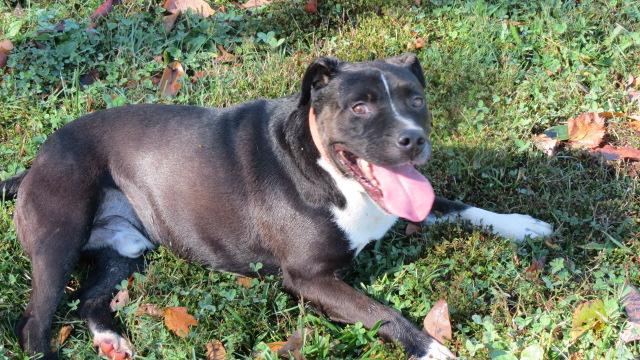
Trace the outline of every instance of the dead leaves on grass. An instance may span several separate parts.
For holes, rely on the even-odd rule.
[[[444,299],[439,299],[434,305],[426,316],[423,321],[423,330],[428,334],[439,342],[443,343],[452,339],[452,329],[449,316],[448,305]]]
[[[567,123],[569,140],[568,142],[572,147],[579,148],[595,148],[599,146],[603,140],[604,136],[606,132],[605,127],[605,118],[598,113],[589,112],[581,114],[574,118],[570,119]]]
[[[165,326],[170,330],[174,332],[177,336],[185,338],[188,335],[190,326],[196,326],[198,322],[195,317],[189,314],[186,307],[170,307],[164,309],[163,314]]]
[[[602,329],[607,319],[605,309],[604,302],[599,299],[598,300],[588,301],[581,304],[574,310],[571,330],[570,334],[572,341],[574,341],[587,331],[591,329],[598,331]]]
[[[312,329],[308,328],[304,328],[304,329],[296,331],[289,336],[286,341],[271,342],[266,344],[271,352],[275,353],[279,356],[287,358],[292,357],[297,360],[304,360],[305,358],[300,351],[304,343],[305,337],[309,337],[312,333]]]
[[[221,341],[217,340],[213,340],[206,344],[206,350],[207,348],[206,357],[207,360],[226,360],[226,350],[223,345]]]
[[[1,69],[5,67],[8,60],[9,53],[14,49],[13,43],[9,40],[8,39],[0,41],[0,69]]]
[[[186,74],[180,62],[174,61],[167,66],[163,72],[159,85],[159,89],[163,97],[172,97],[176,95],[182,86],[179,80]]]
[[[198,322],[196,318],[189,314],[186,307],[169,307],[162,309],[153,304],[141,304],[136,311],[137,316],[147,315],[155,317],[163,317],[164,323],[166,327],[180,337],[185,338],[189,333],[189,326],[198,326]]]
[[[60,330],[58,336],[57,342],[57,346],[60,347],[64,344],[69,337],[73,330],[74,329],[72,325],[64,325]]]
[[[208,3],[202,0],[166,0],[163,5],[163,8],[171,14],[164,17],[163,21],[165,32],[170,32],[173,28],[178,17],[183,13],[189,10],[203,17],[207,18],[215,14],[215,10],[210,7]]]
[[[568,144],[571,148],[588,150],[591,154],[603,156],[605,160],[617,160],[624,159],[640,161],[640,150],[629,147],[619,147],[608,144],[603,144],[607,130],[606,120],[615,117],[628,117],[626,114],[618,112],[587,112],[569,120],[566,125],[560,125],[554,126],[548,129],[543,133],[534,136],[533,140],[534,146],[549,156],[554,155],[559,146],[563,143]],[[640,124],[636,124],[636,120],[628,123],[631,128],[636,129],[640,129]]]
[[[634,341],[640,341],[640,291],[632,285],[627,285],[628,292],[623,299],[623,305],[628,318],[628,322],[627,326],[620,335],[620,339],[626,343]]]

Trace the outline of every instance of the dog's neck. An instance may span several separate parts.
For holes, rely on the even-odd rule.
[[[327,149],[323,146],[321,138],[318,130],[318,126],[315,111],[312,106],[310,107],[308,117],[309,128],[312,140],[318,151],[320,155],[320,157],[324,159],[328,164],[333,164],[330,160],[329,155]]]
[[[326,149],[322,144],[321,138],[317,124],[316,114],[312,106],[307,107],[301,107],[292,112],[280,126],[274,129],[274,138],[279,139],[280,146],[291,160],[294,167],[290,173],[296,180],[294,182],[302,198],[308,203],[314,206],[327,205],[342,207],[346,205],[346,201],[324,169],[318,165],[318,158],[324,158],[328,160]],[[309,186],[302,186],[305,182]]]

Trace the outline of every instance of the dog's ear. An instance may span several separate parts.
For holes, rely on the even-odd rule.
[[[309,104],[311,100],[311,95],[312,91],[320,89],[328,84],[330,80],[337,72],[340,62],[337,58],[329,57],[323,57],[317,59],[309,65],[303,77],[300,101],[298,106],[305,106]]]
[[[406,68],[414,74],[423,87],[425,87],[426,83],[423,70],[421,65],[416,55],[412,53],[406,53],[401,55],[385,59],[384,61],[391,64]]]

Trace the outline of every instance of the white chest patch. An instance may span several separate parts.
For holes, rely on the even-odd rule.
[[[370,242],[381,238],[394,224],[398,218],[385,212],[376,205],[357,181],[347,178],[341,174],[331,165],[325,159],[320,158],[317,164],[330,174],[334,181],[346,200],[346,206],[341,209],[337,207],[333,207],[332,212],[334,221],[345,233],[350,244],[350,248],[355,251],[356,255]]]

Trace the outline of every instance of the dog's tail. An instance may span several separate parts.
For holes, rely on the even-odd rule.
[[[0,199],[9,200],[15,199],[17,195],[18,189],[24,177],[28,173],[25,171],[8,179],[4,181],[0,181]]]

